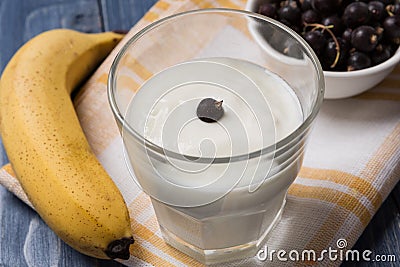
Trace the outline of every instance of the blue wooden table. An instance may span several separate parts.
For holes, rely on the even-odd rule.
[[[98,32],[112,30],[126,30],[133,26],[157,0],[0,0],[0,71],[1,73],[14,52],[25,42],[32,37],[43,31],[54,28],[69,28],[87,32]],[[45,224],[36,213],[6,190],[0,185],[0,266],[12,267],[36,266],[40,267],[55,266],[77,267],[82,266],[107,266],[114,267],[122,265],[113,261],[99,260],[85,256],[75,251],[61,241]],[[400,184],[395,189],[379,210],[355,246],[359,250],[370,249],[376,254],[391,254],[397,256],[397,263],[358,263],[357,266],[400,266],[400,251],[397,251],[400,243]],[[8,162],[8,161],[0,140],[0,166]],[[355,263],[344,263],[343,266],[355,266]]]

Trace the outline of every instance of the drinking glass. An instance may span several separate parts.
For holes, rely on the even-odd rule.
[[[287,191],[297,175],[301,166],[306,142],[310,129],[322,102],[324,91],[323,72],[316,56],[307,43],[291,29],[276,21],[261,15],[245,11],[226,9],[204,9],[180,13],[156,21],[135,34],[118,53],[111,67],[108,84],[108,93],[110,105],[121,131],[128,168],[140,188],[150,196],[164,240],[170,245],[204,263],[213,264],[253,256],[263,245],[274,226],[278,223],[284,207]],[[199,123],[195,112],[187,111],[213,91],[223,93],[246,104],[247,109],[255,112],[260,128],[260,145],[246,131],[247,123],[229,102],[224,100],[226,111],[225,117],[212,126],[204,123],[204,130],[189,132],[200,151],[198,155],[182,152],[180,137],[192,123]],[[284,105],[276,104],[276,98],[281,92],[278,87],[269,95],[263,91],[264,83],[258,81],[267,73],[288,87],[295,102]],[[218,144],[195,139],[207,133],[207,128],[216,126],[228,139],[228,153],[218,153]],[[282,137],[276,129],[279,123],[285,123],[297,115],[299,123]],[[167,116],[154,112],[157,105],[169,105],[168,101],[175,102],[174,107]],[[269,130],[263,126],[264,121],[276,123]],[[160,139],[147,137],[161,129]],[[230,119],[235,122],[224,125]],[[199,86],[197,91],[190,87]]]

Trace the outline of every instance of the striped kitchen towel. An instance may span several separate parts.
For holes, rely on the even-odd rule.
[[[400,176],[400,64],[390,75],[374,89],[355,97],[342,100],[326,100],[323,104],[312,131],[301,172],[289,190],[287,202],[280,222],[274,230],[266,244],[269,250],[283,250],[295,257],[297,251],[300,255],[304,251],[315,251],[319,256],[323,250],[334,249],[351,249],[377,210],[399,180]],[[244,8],[245,0],[162,0],[157,3],[151,9],[130,32],[88,81],[75,99],[75,106],[84,131],[94,151],[121,191],[129,207],[134,237],[136,241],[131,250],[132,257],[123,263],[130,266],[202,266],[201,264],[164,243],[149,199],[129,177],[129,173],[124,163],[121,137],[108,104],[106,91],[108,72],[113,59],[120,48],[133,34],[151,22],[171,14],[192,9],[215,7]],[[0,183],[28,204],[30,203],[13,174],[11,167],[7,165],[0,170]],[[326,255],[319,261],[280,261],[276,257],[269,263],[273,266],[313,265],[320,266],[340,266],[341,258],[333,260]],[[260,254],[256,257],[230,263],[222,266],[264,266],[271,258],[265,259],[266,254]],[[148,68],[141,66],[139,61],[134,70],[138,85],[152,75]]]

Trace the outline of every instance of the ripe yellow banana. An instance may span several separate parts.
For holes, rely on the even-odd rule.
[[[25,44],[15,55],[6,67],[0,81],[0,130],[6,151],[18,179],[32,204],[43,219],[56,234],[68,244],[82,253],[99,258],[118,258],[127,259],[129,255],[129,246],[133,241],[127,207],[120,192],[92,152],[83,132],[75,112],[70,95],[73,89],[81,83],[108,54],[121,39],[122,35],[114,33],[86,34],[64,29],[57,29],[40,34]]]

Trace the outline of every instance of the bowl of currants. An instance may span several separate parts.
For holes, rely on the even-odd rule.
[[[349,0],[247,0],[246,10],[257,13],[276,20],[290,28],[306,40],[318,57],[324,72],[326,88],[325,93],[325,99],[347,98],[361,93],[373,87],[383,80],[395,67],[400,61],[400,0],[365,0],[361,1]],[[262,35],[267,33],[258,30],[250,29],[251,34],[257,34],[257,40],[262,40]],[[278,52],[284,55],[289,48]],[[266,44],[260,41],[260,45]],[[271,49],[270,45],[267,49]]]

